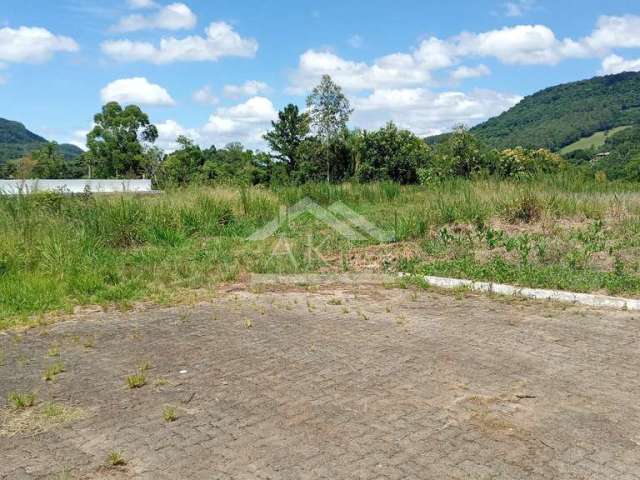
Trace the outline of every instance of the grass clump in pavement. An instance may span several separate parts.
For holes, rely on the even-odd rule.
[[[173,422],[177,420],[177,411],[175,407],[166,405],[163,409],[163,419],[167,422]]]
[[[55,362],[47,367],[44,372],[43,379],[46,381],[53,381],[56,377],[56,376],[65,371],[63,362]]]
[[[11,406],[16,410],[21,409],[32,407],[35,403],[36,396],[32,393],[25,393],[11,392],[8,397],[8,401]]]
[[[113,467],[118,467],[125,466],[127,463],[122,453],[117,451],[113,451],[108,454],[107,458],[107,462],[108,466]]]
[[[126,377],[127,386],[131,389],[135,389],[142,388],[146,383],[146,375],[142,372],[140,372]]]

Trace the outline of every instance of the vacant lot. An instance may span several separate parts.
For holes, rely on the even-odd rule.
[[[58,478],[239,479],[243,478],[298,479],[412,478],[535,479],[640,479],[639,336],[636,318],[629,313],[567,308],[538,303],[495,301],[487,298],[362,286],[357,290],[284,291],[256,293],[231,289],[195,306],[78,316],[63,323],[0,336],[0,398],[12,398],[0,411],[0,477],[9,479]]]
[[[599,183],[561,175],[529,181],[461,180],[426,186],[401,186],[392,183],[327,185],[309,184],[300,187],[244,188],[218,186],[175,191],[152,197],[82,195],[70,198],[52,194],[0,199],[0,327],[40,321],[38,316],[54,310],[72,311],[79,304],[118,305],[125,309],[141,299],[170,304],[188,297],[195,291],[238,279],[251,272],[407,272],[488,280],[531,286],[640,296],[640,197],[637,184]],[[283,206],[288,208],[306,197],[325,208],[339,201],[395,237],[395,242],[381,244],[371,237],[350,241],[311,215],[304,215],[282,226],[275,236],[256,243],[246,238],[277,216]]]

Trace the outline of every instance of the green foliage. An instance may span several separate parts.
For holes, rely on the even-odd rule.
[[[468,178],[488,168],[495,160],[495,153],[487,149],[476,137],[463,127],[457,127],[453,133],[435,146],[435,152],[429,165],[418,172],[421,183],[426,183],[452,177],[459,177]]]
[[[597,171],[603,171],[609,179],[624,179],[636,181],[640,180],[640,125],[635,125],[607,137],[602,147],[590,153],[589,157],[593,168]]]
[[[158,136],[157,127],[150,123],[148,116],[136,105],[129,105],[123,109],[117,102],[111,102],[103,106],[101,113],[96,114],[94,118],[95,126],[87,136],[87,145],[89,149],[87,156],[87,162],[94,168],[93,176],[100,178],[138,177],[146,173],[144,169],[145,164],[143,143],[154,143]]]
[[[10,178],[15,176],[16,170],[16,164],[18,160],[34,152],[51,148],[51,144],[45,139],[26,129],[24,125],[20,123],[0,118],[0,178]],[[61,157],[68,165],[63,166],[71,170],[64,175],[71,175],[74,177],[79,175],[76,169],[77,159],[82,154],[82,150],[75,146],[66,144],[60,145],[55,144],[56,155]],[[48,177],[49,178],[59,178],[58,176]],[[46,178],[42,176],[38,178]]]
[[[548,88],[527,97],[508,111],[473,128],[472,132],[491,147],[502,149],[518,146],[529,148],[545,148],[556,151],[584,137],[603,131],[640,122],[640,72],[626,72],[621,74],[598,77],[587,80],[569,83]]]
[[[72,178],[81,178],[85,172],[81,155],[71,159],[67,159],[63,153],[60,146],[55,142],[47,142],[32,152],[21,159],[9,161],[7,167],[8,176],[16,178],[30,178],[49,179]]]
[[[598,148],[604,145],[605,142],[608,137],[630,127],[627,125],[613,128],[609,130],[597,132],[587,137],[582,138],[575,142],[562,148],[560,152],[563,156],[579,150],[590,150]]]
[[[342,91],[341,87],[334,83],[329,75],[323,75],[320,84],[313,89],[311,93],[307,98],[307,104],[311,125],[317,134],[323,142],[327,142],[339,134],[342,130],[346,129],[346,125],[353,111],[348,100]]]
[[[555,173],[568,166],[566,161],[560,156],[545,149],[538,149],[532,150],[521,147],[517,147],[512,149],[506,149],[500,152],[495,158],[495,164],[491,166],[492,172],[503,178],[525,178],[542,173]]]
[[[347,98],[342,91],[341,87],[334,83],[329,75],[323,75],[320,84],[316,86],[307,98],[307,105],[311,126],[323,146],[322,157],[327,181],[340,180],[335,175],[336,171],[344,172],[344,165],[335,165],[336,161],[344,158],[339,151],[343,149],[344,144],[339,137],[347,135],[347,123],[353,111]]]
[[[35,402],[35,394],[31,393],[26,393],[10,392],[8,396],[8,401],[14,409],[23,409],[28,408],[33,406]]]
[[[507,220],[512,223],[519,222],[530,223],[538,220],[542,214],[543,206],[541,201],[530,191],[526,191],[522,195],[517,197],[509,203],[505,205],[505,216]]]
[[[352,134],[354,139],[353,143],[355,158],[355,174],[357,179],[363,182],[387,180],[395,181],[403,184],[416,183],[418,179],[418,170],[427,166],[432,158],[430,147],[422,140],[407,130],[399,130],[393,123],[389,123],[384,128],[371,132],[363,131]]]
[[[179,136],[176,142],[181,146],[176,151],[168,155],[162,164],[160,178],[160,184],[164,186],[183,186],[200,179],[203,173],[202,168],[207,158],[200,147],[194,144],[192,140],[184,136]]]
[[[310,132],[310,119],[308,113],[300,113],[297,105],[289,104],[278,115],[278,121],[272,121],[272,130],[267,133],[264,138],[268,143],[270,147],[276,154],[276,158],[285,163],[289,174],[296,170],[299,160],[299,152],[300,146]]]

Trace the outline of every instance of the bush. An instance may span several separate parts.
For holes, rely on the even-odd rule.
[[[538,220],[540,217],[543,209],[541,201],[536,196],[530,192],[525,192],[524,194],[511,203],[506,206],[505,211],[505,216],[508,221],[512,223],[520,222],[527,223],[531,223]]]
[[[389,123],[382,129],[372,132],[363,131],[355,142],[356,167],[355,172],[358,181],[365,182],[385,180],[391,180],[403,184],[416,183],[418,179],[418,171],[422,168],[427,166],[431,158],[431,148],[422,140],[412,133],[406,130],[399,130],[393,123]]]
[[[560,156],[545,149],[532,150],[520,147],[510,149],[506,149],[502,151],[497,155],[496,162],[493,169],[495,174],[503,178],[524,178],[543,173],[555,173],[566,167],[566,161]]]
[[[488,149],[472,134],[463,127],[459,127],[442,142],[438,144],[429,164],[425,168],[418,170],[418,178],[422,184],[453,177],[469,178],[483,171],[493,163],[494,153]]]

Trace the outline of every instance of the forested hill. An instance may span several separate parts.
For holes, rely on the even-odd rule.
[[[30,131],[22,124],[18,122],[0,118],[0,164],[12,159],[19,158],[47,143],[46,139]],[[68,159],[74,158],[81,154],[82,150],[73,145],[67,144],[62,144],[59,147],[61,153]]]
[[[511,109],[473,128],[472,132],[491,146],[498,148],[521,146],[533,148],[542,147],[557,150],[593,133],[616,127],[640,123],[640,72],[626,72],[620,74],[597,77],[591,79],[559,85],[545,89],[525,98]]]

